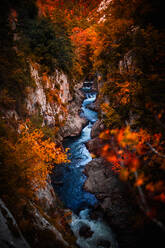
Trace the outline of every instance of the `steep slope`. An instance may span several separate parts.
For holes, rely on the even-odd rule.
[[[13,214],[23,234],[28,241],[31,247],[67,247],[74,246],[75,240],[69,226],[69,221],[70,211],[64,209],[61,203],[56,196],[52,187],[48,173],[43,170],[49,160],[48,155],[53,156],[50,167],[55,161],[58,157],[60,161],[56,163],[65,162],[62,158],[65,152],[61,144],[63,137],[71,135],[77,135],[80,133],[85,121],[78,114],[83,97],[79,89],[81,85],[75,86],[75,81],[66,69],[67,57],[63,63],[62,56],[69,56],[69,52],[65,50],[64,42],[68,42],[69,47],[69,41],[65,34],[56,33],[49,19],[38,16],[35,1],[28,2],[19,0],[16,4],[9,0],[8,2],[2,1],[1,18],[1,54],[0,58],[1,62],[0,107],[0,117],[1,121],[0,128],[1,137],[0,158],[0,171],[1,187],[0,194],[3,200]],[[2,247],[9,247],[11,242],[13,242],[13,247],[24,247],[26,244],[22,237],[16,240],[13,233],[10,233],[10,227],[5,224],[5,217],[1,216],[2,224],[6,229],[1,231]],[[33,174],[38,175],[38,181],[32,176]],[[17,226],[13,227],[13,232],[17,230]],[[23,8],[26,3],[28,8]],[[37,151],[37,145],[41,146]],[[55,149],[50,152],[51,148]],[[75,121],[76,125],[72,125]],[[32,179],[32,183],[28,182]]]

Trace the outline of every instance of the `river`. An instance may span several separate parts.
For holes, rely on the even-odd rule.
[[[83,129],[79,137],[69,138],[64,141],[64,147],[70,148],[69,153],[69,158],[71,162],[67,164],[56,166],[53,181],[61,183],[55,185],[55,190],[61,200],[67,208],[71,209],[73,213],[72,216],[71,228],[77,238],[77,243],[80,248],[114,248],[118,247],[117,243],[112,232],[110,228],[101,218],[97,220],[91,220],[90,215],[91,208],[98,202],[94,195],[84,190],[83,187],[86,177],[83,173],[84,168],[86,164],[92,160],[91,156],[85,145],[86,142],[91,139],[90,135],[93,123],[97,120],[97,112],[90,110],[87,106],[91,103],[95,101],[97,93],[92,90],[92,83],[84,82],[84,85],[82,89],[86,97],[82,104],[82,111],[80,115],[86,118],[89,122]],[[79,235],[79,229],[84,225],[88,225],[93,232],[92,237],[86,238]]]

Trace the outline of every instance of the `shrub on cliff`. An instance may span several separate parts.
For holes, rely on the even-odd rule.
[[[38,129],[32,129],[27,121],[26,125],[21,124],[19,128],[21,133],[17,136],[11,131],[7,136],[5,131],[8,126],[4,123],[1,127],[2,132],[2,136],[0,139],[0,157],[1,161],[0,168],[0,179],[1,183],[0,192],[8,201],[10,201],[21,198],[25,198],[34,199],[36,190],[45,186],[48,174],[50,173],[52,168],[54,164],[59,164],[64,162],[68,162],[66,152],[62,150],[62,148],[57,145],[48,138],[45,139],[44,135],[42,131]]]

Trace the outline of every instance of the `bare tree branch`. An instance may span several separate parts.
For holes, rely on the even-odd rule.
[[[157,154],[159,157],[165,158],[165,155],[160,153],[153,147],[152,146],[150,143],[146,143],[153,153]]]

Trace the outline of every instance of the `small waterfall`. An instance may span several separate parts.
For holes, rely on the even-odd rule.
[[[116,248],[118,247],[117,243],[114,238],[114,236],[109,226],[105,224],[101,218],[97,220],[91,220],[89,214],[89,209],[85,209],[85,210],[80,211],[79,215],[73,214],[72,219],[71,227],[74,234],[77,238],[77,244],[78,244],[80,248]],[[84,225],[88,226],[90,228],[92,236],[88,238],[81,237],[79,231]]]

